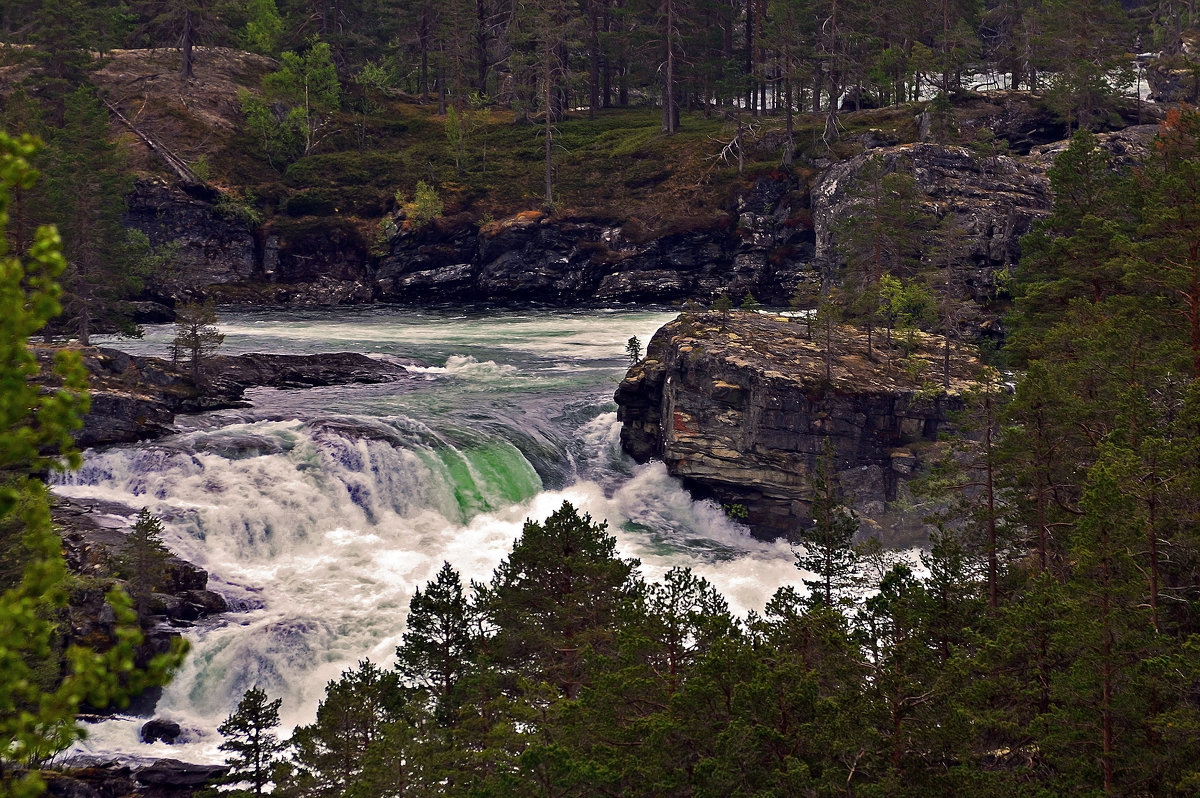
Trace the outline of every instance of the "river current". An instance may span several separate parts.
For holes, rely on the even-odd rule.
[[[198,762],[223,761],[216,728],[251,685],[282,699],[283,731],[312,720],[327,683],[365,657],[387,665],[402,634],[410,596],[448,560],[466,580],[487,581],[528,518],[542,520],[566,500],[608,524],[623,556],[640,558],[644,576],[654,580],[672,566],[685,565],[714,583],[738,613],[761,608],[778,586],[800,582],[787,544],[758,542],[710,502],[694,502],[659,462],[638,466],[620,451],[613,393],[626,368],[625,343],[633,335],[645,343],[674,313],[650,311],[497,311],[372,308],[222,313],[223,353],[268,352],[303,354],[344,351],[421,361],[418,385],[358,385],[291,391],[256,389],[248,392],[252,407],[177,417],[178,434],[152,442],[85,453],[84,466],[54,487],[67,497],[112,499],[162,516],[169,548],[210,572],[210,586],[242,609],[185,631],[193,649],[154,713],[183,725],[181,743],[144,745],[136,737],[143,718],[118,717],[93,726],[75,753],[133,758],[166,756]],[[173,327],[150,326],[142,340],[108,342],[129,352],[165,356]]]

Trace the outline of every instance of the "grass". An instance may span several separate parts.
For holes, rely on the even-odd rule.
[[[439,189],[448,215],[465,213],[474,218],[505,218],[521,211],[540,208],[544,202],[545,130],[543,123],[516,124],[512,113],[494,110],[475,113],[458,162],[435,105],[381,97],[378,112],[365,118],[339,113],[319,151],[278,170],[267,164],[246,134],[231,137],[225,147],[208,157],[220,183],[241,186],[258,202],[266,217],[356,217],[365,230],[396,209],[395,195],[410,196],[421,179]],[[767,132],[775,142],[782,140],[783,118],[743,119],[757,131],[744,148],[744,173],[738,174],[736,160],[718,157],[737,131],[734,121],[721,114],[683,113],[680,131],[671,137],[661,132],[661,112],[655,108],[603,109],[592,120],[575,113],[553,125],[553,169],[555,212],[561,215],[629,222],[644,238],[726,220],[737,193],[752,186],[756,177],[780,169],[781,151],[761,144]],[[831,150],[821,139],[825,116],[801,114],[795,117],[796,164],[793,169],[803,183],[814,175],[816,159],[849,157],[859,150],[858,137],[867,131],[883,132],[889,140],[914,140],[917,105],[842,114],[842,141]]]

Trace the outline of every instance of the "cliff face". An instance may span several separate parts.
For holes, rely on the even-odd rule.
[[[546,217],[535,210],[481,226],[466,214],[439,219],[421,230],[402,231],[389,241],[385,255],[373,255],[355,226],[342,219],[277,219],[262,229],[252,228],[218,200],[146,180],[137,185],[126,222],[147,232],[155,243],[171,240],[180,243],[179,268],[150,282],[154,295],[171,298],[213,295],[223,300],[295,305],[328,305],[382,301],[419,304],[442,302],[538,302],[550,304],[679,302],[691,298],[706,301],[723,291],[737,298],[749,291],[767,304],[786,304],[798,282],[826,276],[837,261],[833,222],[855,212],[847,193],[869,157],[881,156],[892,169],[902,159],[913,163],[922,205],[935,216],[955,215],[968,240],[968,257],[976,269],[971,282],[977,297],[991,295],[996,272],[1010,268],[1019,254],[1019,239],[1050,206],[1044,159],[1037,157],[980,156],[966,149],[927,143],[874,148],[815,172],[769,173],[734,198],[722,217],[686,220],[652,236],[618,219]]]
[[[950,392],[929,387],[940,382],[942,373],[934,371],[940,339],[920,337],[910,358],[903,364],[898,350],[889,358],[877,348],[874,362],[866,357],[865,341],[847,328],[836,333],[830,365],[832,379],[826,383],[824,348],[806,337],[805,324],[762,315],[733,312],[723,332],[719,314],[689,314],[659,330],[649,345],[646,360],[632,368],[616,392],[623,448],[640,462],[658,458],[698,496],[711,497],[726,506],[743,505],[753,533],[764,538],[784,537],[810,522],[811,477],[827,437],[834,446],[834,468],[845,496],[860,515],[865,530],[896,546],[917,541],[922,536],[921,510],[900,511],[897,499],[912,500],[906,484],[937,448],[938,433],[947,429],[949,412],[962,407],[957,395],[979,365],[966,353],[953,354]]]
[[[259,260],[254,233],[244,221],[224,216],[215,204],[217,194],[195,189],[191,193],[163,180],[138,180],[128,199],[128,207],[124,220],[126,226],[144,232],[155,247],[173,243],[177,248],[170,271],[152,276],[148,286],[152,294],[166,298],[202,295],[213,285],[243,282],[253,279],[258,271]]]
[[[393,240],[390,253],[381,261],[377,277],[380,298],[389,301],[502,301],[565,304],[595,302],[634,303],[679,301],[691,297],[707,298],[724,289],[741,297],[747,290],[768,301],[784,302],[812,252],[812,231],[786,222],[795,210],[791,201],[794,186],[785,176],[761,178],[741,203],[762,212],[743,211],[735,225],[730,218],[682,227],[645,241],[615,221],[590,219],[551,219],[533,211],[479,228],[461,220],[446,220],[420,231],[403,233]]]
[[[923,208],[933,218],[953,217],[964,238],[963,258],[974,267],[967,283],[974,297],[982,300],[995,292],[996,275],[1013,268],[1020,254],[1019,238],[1052,209],[1048,180],[1035,159],[978,155],[963,147],[928,144],[912,144],[869,150],[827,169],[813,189],[812,212],[816,235],[815,257],[820,264],[837,261],[834,222],[855,215],[854,203],[848,192],[870,159],[881,159],[887,171],[894,171],[905,161],[911,169]]]

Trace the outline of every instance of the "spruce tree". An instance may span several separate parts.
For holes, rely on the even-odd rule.
[[[797,537],[802,550],[795,553],[796,567],[803,572],[811,573],[815,578],[802,580],[810,592],[810,600],[813,605],[840,608],[853,600],[853,590],[859,581],[857,555],[852,545],[853,537],[858,529],[858,523],[845,504],[836,484],[835,468],[835,452],[831,439],[825,438],[811,478],[811,510],[813,518],[813,527],[798,530]]]
[[[269,700],[266,692],[257,686],[249,689],[244,693],[236,708],[217,729],[226,739],[218,746],[219,750],[230,752],[225,762],[231,770],[220,780],[220,784],[235,785],[251,784],[251,788],[226,791],[222,795],[241,796],[262,796],[267,784],[271,781],[274,768],[279,756],[287,747],[271,730],[279,725],[279,710],[283,699]]]
[[[123,549],[117,560],[117,573],[126,580],[130,595],[139,614],[143,617],[147,616],[153,591],[160,586],[166,575],[166,561],[170,554],[162,540],[163,525],[160,519],[151,514],[147,508],[142,508],[125,540]]]

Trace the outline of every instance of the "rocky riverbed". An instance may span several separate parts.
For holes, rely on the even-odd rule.
[[[199,382],[193,380],[187,369],[162,358],[131,355],[112,348],[86,347],[79,350],[89,376],[90,409],[74,438],[81,449],[155,438],[171,432],[175,414],[234,407],[244,404],[245,391],[256,386],[289,389],[357,383],[371,384],[389,382],[412,386],[420,384],[402,364],[348,352],[310,355],[265,354],[253,353],[234,356],[213,356],[206,361]],[[50,387],[58,383],[49,370],[56,347],[40,347],[37,351],[43,368],[42,381]]]

